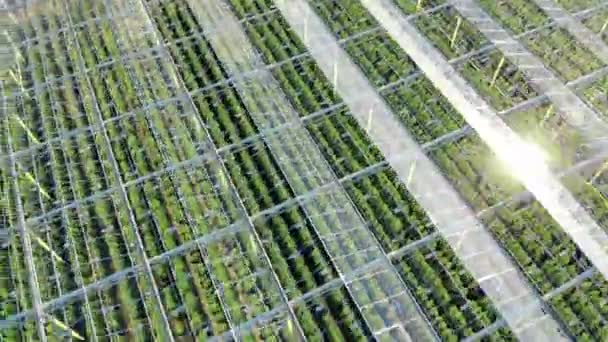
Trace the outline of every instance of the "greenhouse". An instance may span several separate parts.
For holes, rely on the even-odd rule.
[[[0,341],[608,341],[608,0],[0,0]]]

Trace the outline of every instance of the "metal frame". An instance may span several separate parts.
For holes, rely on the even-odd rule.
[[[244,99],[246,108],[253,97],[260,98],[249,87],[254,84],[260,85],[267,108],[273,108],[275,112],[258,112],[250,106],[249,110],[255,124],[262,133],[262,139],[269,148],[270,152],[278,162],[280,171],[289,184],[292,191],[297,195],[310,189],[300,188],[293,184],[292,173],[289,172],[284,163],[291,165],[297,164],[297,158],[305,157],[300,162],[309,166],[310,170],[295,170],[298,179],[307,180],[318,184],[313,188],[326,187],[320,193],[328,192],[337,194],[337,198],[343,198],[346,202],[328,210],[344,210],[343,215],[353,215],[352,222],[340,221],[349,226],[354,225],[355,229],[362,229],[356,227],[364,227],[363,220],[343,188],[311,137],[288,102],[271,74],[267,72],[258,72],[257,77],[252,76],[244,83],[236,83],[235,87]],[[214,15],[214,19],[222,21],[226,30],[230,30],[236,44],[228,43],[219,35],[215,38],[210,38],[212,45],[216,43],[215,50],[224,51],[223,60],[229,72],[240,74],[250,69],[258,69],[263,63],[256,54],[256,50],[250,44],[246,36],[228,10],[221,14]],[[348,256],[334,253],[327,245],[328,240],[325,236],[316,226],[312,218],[319,214],[318,210],[312,202],[300,203],[316,234],[345,285],[343,274],[344,270],[357,265],[341,264],[339,260]],[[379,251],[382,259],[384,259],[387,270],[391,271],[401,280],[386,255],[370,232],[363,228],[370,238],[371,245],[368,250],[375,252]],[[299,152],[297,156],[284,150],[284,136],[279,135],[283,131],[288,131],[290,137],[296,144]],[[372,333],[376,336],[376,331],[371,325],[359,300],[348,286],[345,287],[358,308]],[[266,134],[265,130],[272,129],[276,126],[282,127],[285,122],[295,122],[289,129],[283,128],[276,137]],[[232,57],[235,50],[230,51],[229,45],[219,46],[220,42],[234,46],[238,46],[243,49],[242,55],[247,57]],[[203,14],[205,7],[207,13],[220,13],[219,9],[209,9],[210,4],[196,7]],[[200,16],[199,22],[209,22],[206,16]],[[404,284],[402,284],[404,291],[413,300]],[[332,233],[333,238],[339,233]],[[219,6],[229,6],[225,3]],[[357,253],[363,252],[359,249]]]
[[[248,215],[243,202],[231,178],[227,175],[229,187],[235,198],[241,214],[246,217],[250,233],[254,235],[258,250],[261,250],[263,257],[281,296],[283,301],[287,303],[288,312],[295,325],[302,340],[307,340],[294,312],[289,304],[284,290],[280,284],[278,277],[274,271],[271,264],[270,259],[264,248],[260,238],[255,228],[251,219]],[[222,159],[205,126],[200,119],[201,117],[190,94],[188,94],[187,99],[192,110],[199,124],[204,130],[208,140],[207,143],[211,148],[215,158],[218,162],[224,175],[229,174]],[[158,29],[152,21],[149,9],[147,5],[144,1],[137,1],[144,11],[146,24],[152,29],[157,40],[160,42]],[[170,53],[166,50],[166,46],[162,46],[173,69],[173,74],[174,78],[177,82],[180,89],[186,89],[185,84],[177,72],[177,66]],[[234,323],[230,322],[231,329],[230,330],[233,337],[239,336],[239,330],[234,330]]]
[[[215,146],[192,100],[192,96],[218,90],[223,86],[240,84],[241,97],[247,90],[247,83],[261,79],[272,70],[285,64],[316,57],[310,51],[270,65],[258,63],[251,70],[234,72],[226,79],[199,89],[187,91],[183,81],[177,72],[178,67],[168,51],[172,45],[221,31],[220,25],[210,25],[209,31],[195,33],[172,42],[161,42],[158,29],[152,21],[147,3],[137,1],[135,6],[141,6],[141,11],[110,13],[77,23],[73,22],[66,1],[61,0],[66,11],[67,25],[55,31],[21,41],[17,46],[29,48],[34,42],[46,39],[61,32],[70,37],[77,46],[79,63],[75,67],[79,72],[48,80],[47,64],[43,61],[44,76],[47,80],[43,83],[36,81],[34,85],[24,91],[38,94],[48,88],[52,102],[54,86],[64,80],[85,76],[88,92],[94,97],[96,118],[90,126],[67,131],[60,127],[62,133],[14,152],[10,134],[10,124],[6,122],[8,132],[5,158],[0,156],[0,162],[8,162],[13,180],[14,193],[18,225],[9,229],[9,235],[18,232],[21,236],[24,258],[28,267],[30,291],[34,301],[34,307],[0,321],[0,328],[18,326],[33,318],[36,322],[40,339],[46,341],[45,316],[49,310],[64,310],[69,303],[83,299],[87,308],[86,320],[92,319],[88,302],[89,294],[112,286],[122,280],[144,273],[150,280],[156,303],[160,310],[168,340],[173,339],[151,268],[155,265],[167,263],[172,272],[171,259],[196,249],[203,256],[207,245],[243,231],[253,233],[269,268],[285,305],[277,307],[251,320],[235,326],[220,295],[221,291],[210,265],[204,262],[220,300],[222,308],[230,326],[224,337],[232,337],[236,339],[240,331],[246,331],[261,322],[275,318],[287,311],[298,327],[301,338],[306,339],[293,310],[293,305],[309,300],[338,287],[346,285],[347,290],[359,275],[374,276],[378,273],[367,273],[382,269],[377,258],[354,270],[342,273],[336,265],[340,260],[332,258],[332,262],[338,270],[340,277],[296,298],[289,300],[270,264],[270,260],[253,225],[254,219],[276,215],[289,208],[300,206],[304,208],[310,222],[314,213],[308,210],[316,197],[330,190],[345,193],[344,184],[369,175],[373,175],[389,167],[392,163],[385,161],[374,164],[338,179],[320,155],[321,164],[308,160],[315,167],[328,168],[331,181],[300,192],[290,183],[290,187],[296,197],[249,216],[232,180],[228,177],[229,187],[237,202],[241,216],[237,221],[217,231],[197,238],[173,249],[164,248],[162,254],[147,257],[126,192],[130,186],[139,186],[148,180],[163,176],[169,176],[175,189],[178,201],[183,208],[190,228],[194,234],[194,226],[192,215],[183,203],[183,195],[180,191],[180,178],[173,173],[179,170],[190,171],[210,161],[219,162],[224,175],[228,174],[223,161],[226,155],[261,142],[270,148],[271,155],[278,161],[285,160],[277,157],[282,153],[280,149],[290,147],[274,145],[272,136],[291,131],[301,132],[303,139],[312,142],[311,148],[318,154],[318,148],[304,127],[305,123],[318,118],[330,117],[349,105],[348,100],[303,117],[288,118],[284,123],[269,126],[257,119],[254,124],[259,128],[259,133],[227,146]],[[74,220],[67,215],[68,209],[76,209],[78,221],[82,220],[81,207],[115,193],[119,194],[127,209],[136,240],[138,263],[133,262],[131,267],[86,285],[81,276],[77,276],[78,289],[64,293],[58,284],[59,296],[47,302],[42,303],[28,229],[45,227],[56,216],[60,216],[68,224]],[[61,195],[59,206],[55,208],[45,208],[39,192],[38,197],[42,207],[42,213],[34,217],[25,217],[19,194],[20,190],[17,171],[17,163],[20,158],[30,158],[34,164],[37,153],[47,150],[53,161],[56,157],[53,148],[55,144],[60,146],[68,161],[68,177],[71,183],[66,187],[75,193],[73,184],[75,177],[69,167],[73,162],[65,151],[67,139],[83,135],[87,136],[101,134],[104,139],[104,147],[112,167],[112,175],[115,179],[115,185],[88,197],[69,202]],[[122,113],[115,117],[104,120],[96,100],[89,72],[110,67],[116,63],[129,62],[144,57],[154,52],[160,52],[162,56],[153,58],[162,58],[169,63],[169,69],[177,85],[174,96],[166,99],[150,102],[128,113]],[[111,144],[106,125],[116,121],[137,115],[143,111],[149,121],[149,126],[161,151],[164,168],[128,181],[123,181]],[[158,41],[156,45],[130,52],[121,45],[121,59],[108,59],[92,68],[86,68],[75,30],[101,20],[109,20],[114,31],[114,21],[125,18],[138,18],[144,20],[149,30]],[[190,109],[184,115],[193,115],[204,130],[207,140],[204,145],[205,152],[185,160],[173,161],[164,148],[154,124],[149,120],[150,110],[165,104],[180,103],[186,101]],[[608,66],[566,84],[556,84],[555,80],[535,79],[543,88],[539,95],[499,113],[503,116],[518,112],[548,101],[558,101],[565,109],[561,95],[566,94],[568,99],[574,99],[579,106],[575,108],[587,116],[592,114],[576,96],[574,90],[608,74]],[[607,3],[572,14],[564,13],[547,6],[554,0],[534,0],[545,4],[544,9],[553,14],[553,21],[542,27],[508,38],[517,40],[551,25],[560,25],[581,32],[577,18],[582,18],[608,5]],[[381,247],[382,259],[392,267],[391,261],[436,240],[441,234],[436,232],[388,254]],[[427,152],[475,132],[469,125],[420,146],[422,151]],[[590,268],[544,296],[545,301],[573,287],[592,276],[602,272],[595,268]],[[474,57],[501,46],[495,40],[496,46],[490,43],[476,50],[446,62],[454,67]],[[447,7],[453,4],[459,7],[472,1],[466,0],[455,0],[404,17],[406,21]],[[592,49],[603,61],[608,61],[608,49],[603,42],[581,38],[575,34],[580,42],[600,48]],[[377,89],[383,92],[414,81],[424,73],[417,71],[410,75]],[[580,162],[559,176],[608,159],[608,155],[601,154]],[[379,25],[336,42],[341,46],[357,38],[383,31],[383,26]],[[255,16],[250,16],[236,21],[239,25],[280,12],[277,7]],[[499,320],[476,336],[483,337],[506,324],[504,320]],[[139,99],[144,99],[142,87],[132,69],[128,67],[130,77],[137,85]],[[353,206],[356,219],[365,227],[364,222],[347,194],[347,206]],[[80,264],[73,241],[71,253],[76,258],[75,273],[80,274]],[[524,200],[531,193],[523,193],[508,201]],[[324,249],[328,248],[321,233],[314,227]],[[291,175],[281,167],[281,173],[289,182]],[[50,231],[45,229],[47,243],[51,243]],[[333,238],[352,231],[347,230],[333,234]],[[372,239],[376,247],[369,247],[372,251],[379,246],[372,233]],[[554,88],[544,88],[549,80]],[[538,72],[546,77],[546,68]],[[52,267],[56,269],[55,260],[51,258]],[[508,202],[501,202],[496,206],[501,206]],[[336,212],[344,209],[336,206]],[[507,55],[513,50],[505,50]],[[523,58],[518,54],[513,58]],[[38,174],[34,165],[34,175]],[[44,131],[45,136],[51,132]],[[486,215],[482,212],[476,216]],[[298,177],[306,177],[298,173]],[[269,98],[274,96],[271,91]],[[71,242],[70,234],[67,239]]]
[[[84,74],[89,93],[93,98],[96,124],[101,127],[101,131],[105,143],[104,147],[112,165],[112,172],[116,182],[118,183],[121,200],[127,209],[130,224],[135,237],[136,248],[139,256],[143,261],[145,272],[150,282],[154,296],[154,300],[162,320],[164,327],[166,340],[173,342],[174,338],[171,331],[167,316],[161,301],[157,285],[143,245],[143,242],[139,233],[139,229],[132,210],[116,159],[112,148],[111,143],[94,91],[89,74]],[[80,70],[85,70],[85,64],[80,45],[75,33],[68,5],[65,0],[61,0],[70,25],[69,31],[78,51],[79,64]]]
[[[76,275],[76,281],[80,287],[84,287],[82,275],[80,271],[80,263],[75,249],[75,245],[70,234],[68,234],[68,242],[72,247],[71,253],[73,253],[75,260],[75,264],[74,272]],[[63,294],[63,290],[59,281],[60,277],[58,272],[55,258],[51,258],[51,261],[55,274],[56,285],[60,296]],[[92,320],[92,316],[88,298],[85,296],[85,315],[94,332],[96,330]],[[73,184],[74,184],[72,171],[70,167],[68,167],[68,176],[70,180],[69,187],[74,194]],[[44,59],[42,65],[44,77],[47,77],[48,73],[47,71],[48,67],[45,63],[46,59]],[[62,218],[67,225],[71,221],[66,214],[66,212],[62,212]],[[53,161],[56,160],[54,150],[51,145],[49,152]],[[48,230],[46,232],[46,243],[52,245],[51,239]],[[63,144],[61,144],[62,151],[66,156],[69,161],[70,159],[69,154],[65,150]],[[46,214],[43,202],[39,195],[39,202],[44,214]],[[41,115],[43,126],[46,126],[46,115]],[[32,150],[31,155],[31,159],[35,167],[35,156]],[[60,194],[60,202],[65,205],[66,202],[64,197]],[[53,118],[57,117],[56,116],[55,108],[53,106],[52,111]],[[67,318],[64,309],[63,312],[63,321],[66,322]],[[52,91],[49,95],[52,102],[55,102]],[[28,40],[27,46],[28,52],[31,46],[31,45]],[[92,340],[98,340],[95,333]],[[82,214],[78,210],[79,221]],[[86,248],[88,252],[88,244],[85,240]],[[35,95],[39,98],[38,91]],[[54,174],[52,179],[57,179]],[[34,175],[36,175],[36,171],[34,171]],[[54,170],[50,171],[53,174]],[[39,177],[35,176],[36,180]]]
[[[330,71],[332,61],[336,61],[349,80],[337,85],[337,89],[349,105],[360,125],[364,125],[368,118],[368,108],[373,108],[375,118],[369,127],[368,134],[381,150],[402,181],[416,200],[420,203],[435,224],[438,230],[492,300],[499,312],[509,320],[513,329],[518,328],[519,321],[509,312],[506,304],[511,300],[522,300],[518,297],[506,298],[497,291],[493,290],[493,286],[512,286],[511,291],[524,294],[523,300],[530,302],[537,300],[533,291],[517,271],[516,267],[504,254],[502,249],[477,220],[476,216],[461,199],[452,187],[424,154],[423,148],[416,143],[398,121],[388,106],[354,63],[350,60],[350,56],[340,48],[331,32],[323,28],[324,24],[312,11],[305,1],[300,1],[295,6],[293,2],[280,2],[285,16],[294,28],[301,34],[303,20],[308,20],[310,26],[316,28],[314,37],[305,42],[327,76]],[[494,261],[494,269],[498,267],[504,271],[491,271],[484,265],[473,260],[488,259]],[[511,277],[502,279],[504,272],[509,272]],[[395,13],[400,10],[391,7],[390,12]],[[379,18],[379,22],[386,23],[386,18]],[[442,198],[439,207],[437,198]],[[415,173],[412,178],[412,172],[415,168]],[[403,14],[404,22],[407,16]],[[306,13],[302,19],[302,13]]]

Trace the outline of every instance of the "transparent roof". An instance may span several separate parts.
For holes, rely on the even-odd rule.
[[[0,341],[37,340],[327,340],[471,341],[478,340],[608,340],[608,192],[607,141],[608,3],[603,1],[377,0],[6,0],[0,3],[0,85],[2,92],[0,126]]]

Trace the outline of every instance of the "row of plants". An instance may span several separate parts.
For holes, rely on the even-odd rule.
[[[128,243],[123,235],[109,233],[106,238],[95,241],[89,251],[88,234],[94,236],[102,234],[98,222],[116,224],[125,218],[124,213],[119,213],[115,201],[110,198],[103,198],[90,208],[97,219],[88,218],[82,211],[70,216],[63,212],[54,223],[45,222],[39,226],[30,228],[36,268],[42,300],[46,301],[98,279],[119,269],[133,265],[126,247]],[[29,208],[33,202],[35,210],[26,210],[26,218],[33,217],[57,206],[64,205],[68,199],[76,199],[88,192],[87,183],[91,184],[91,189],[108,187],[112,181],[99,174],[103,169],[100,159],[104,156],[96,149],[101,139],[93,135],[82,135],[72,140],[49,146],[36,154],[19,162],[19,172],[29,176],[21,182],[24,207]],[[57,132],[65,131],[65,127],[72,124],[82,127],[89,124],[80,113],[93,114],[84,110],[90,108],[83,79],[77,79],[58,89],[50,89],[43,94],[23,94],[29,105],[20,115],[36,117],[42,128],[39,132],[45,140]],[[146,315],[142,284],[124,284],[119,287],[116,295],[102,298],[99,294],[95,300],[101,301],[104,307],[116,307],[114,312],[108,310],[107,316],[101,317],[105,311],[91,312],[83,307],[62,310],[56,319],[63,322],[74,322],[72,329],[77,329],[80,336],[90,336],[90,322],[94,321],[100,330],[110,324],[131,319],[137,321],[144,319]],[[46,79],[74,71],[68,65],[77,65],[78,60],[74,58],[74,52],[66,53],[69,38],[65,35],[55,38],[36,49],[21,50],[28,64],[36,66],[37,72],[24,78],[31,84],[39,84]],[[37,32],[55,31],[67,19],[51,12],[46,17],[32,16],[31,27]],[[28,136],[33,144],[38,140],[22,126],[15,133]],[[48,323],[47,332],[63,335],[67,333]],[[91,266],[88,260],[98,260],[99,265]],[[63,58],[53,58],[56,56],[67,56]]]
[[[146,233],[146,223],[139,224],[149,256],[172,249],[188,240],[185,236],[172,243],[169,236],[173,235],[172,230],[176,228],[180,235],[202,236],[225,225],[239,215],[237,208],[230,195],[230,188],[221,178],[226,176],[220,173],[214,176],[214,182],[209,182],[211,177],[194,168],[189,176],[181,179],[171,174],[164,184],[144,188],[145,197],[138,200],[129,192],[136,216],[148,219],[146,211],[154,212],[152,234]],[[272,308],[281,305],[279,293],[273,283],[268,267],[264,262],[254,237],[251,233],[243,233],[200,252],[203,262],[221,288],[221,294],[232,323],[236,325],[243,323]],[[153,110],[145,114],[150,133],[146,137],[154,137],[155,148],[145,152],[145,156],[159,155],[165,167],[173,163],[192,159],[197,155],[196,147],[203,139],[203,131],[193,116],[195,112],[184,103],[164,107],[157,114]],[[142,103],[150,103],[159,99],[166,99],[176,96],[169,87],[163,89],[162,84],[171,84],[171,71],[165,69],[165,65],[154,63],[149,66],[143,63],[133,63],[130,73],[131,84]],[[264,329],[253,335],[260,338],[283,334],[289,336],[292,332]],[[203,212],[222,212],[231,219],[225,222],[218,221],[222,216],[213,216],[206,226]],[[175,331],[177,336],[199,335],[197,326],[189,331]],[[184,303],[186,311],[197,312],[198,308],[190,303]],[[121,145],[124,154],[131,153],[136,149]],[[149,205],[139,214],[137,202]],[[171,310],[171,301],[164,300],[165,310]],[[207,336],[218,335],[218,332],[207,330]],[[175,282],[177,271],[167,279]],[[174,112],[189,114],[175,118]],[[129,80],[123,80],[123,84],[129,87]],[[168,210],[165,218],[162,214],[163,209]],[[147,172],[155,170],[157,166],[152,166]],[[173,203],[175,212],[171,208],[167,203]],[[206,301],[206,297],[199,297],[199,301]],[[166,278],[167,273],[158,278]]]
[[[584,10],[589,9],[593,7],[602,5],[602,0],[556,0],[555,2],[560,6],[571,13],[575,13]]]
[[[498,2],[485,0],[480,2],[481,6],[503,26],[517,34],[533,29],[539,29],[535,34],[527,36],[521,41],[528,50],[540,58],[546,66],[565,81],[571,81],[598,69],[604,65],[592,52],[579,42],[565,29],[554,24],[545,27],[552,19],[539,7],[534,2],[524,1]]]
[[[383,247],[388,252],[396,250],[435,231],[423,211],[411,197],[392,171],[387,170],[370,176],[364,176],[352,184],[347,184],[347,190]],[[317,143],[338,177],[343,177],[382,161],[381,156],[352,117],[343,110],[337,109],[334,113],[308,121],[307,128]],[[279,32],[275,32],[278,28],[276,22],[285,22],[278,13],[249,21],[244,25],[251,40],[261,53],[268,65],[289,58],[287,51],[298,51],[298,48],[290,48],[289,44],[297,45],[298,38],[289,30],[289,25],[283,24]],[[440,297],[424,297],[425,308],[436,306],[444,306],[456,314],[457,318],[449,320],[437,310],[433,311],[433,324],[440,329],[443,337],[466,336],[492,323],[496,318],[495,311],[487,301],[482,305],[484,314],[488,314],[489,319],[480,319],[468,310],[466,319],[460,312],[457,303],[463,304],[468,301],[465,296],[452,298],[450,295]],[[316,67],[307,67],[298,61],[287,63],[283,67],[272,69],[273,74],[281,83],[283,89],[295,108],[301,108],[298,95],[313,87],[323,103],[332,104],[332,96],[323,94],[333,94],[329,83]],[[428,282],[445,284],[443,289],[459,286],[438,276],[445,269],[431,266],[423,256],[410,263],[414,267],[427,270],[426,279],[422,280],[414,272],[408,273],[412,278],[418,280],[415,285],[418,290]],[[242,18],[266,12],[271,5],[269,1],[230,1],[234,9]],[[440,251],[448,257],[456,258],[445,243],[433,248],[433,252]],[[449,271],[466,273],[460,264]],[[472,279],[464,278],[465,288],[474,284]],[[303,107],[305,113],[311,113],[319,108]],[[399,80],[385,78],[378,83],[386,83]],[[467,331],[467,324],[477,320],[471,329]],[[382,49],[369,49],[369,53],[375,53]],[[504,329],[499,334],[509,334]],[[318,90],[320,86],[324,87],[323,91]],[[385,62],[388,67],[392,62]],[[380,38],[388,39],[387,35]],[[395,261],[400,265],[402,261]]]
[[[589,262],[562,230],[540,206],[536,201],[521,207],[508,207],[486,216],[484,220],[496,238],[512,256],[541,294],[547,293],[589,268]],[[430,154],[445,175],[475,210],[479,211],[492,206],[521,192],[523,188],[505,172],[480,139],[473,135],[442,146]],[[551,305],[568,329],[571,334],[580,338],[599,338],[605,334],[605,327],[598,324],[602,316],[600,302],[578,301],[578,296],[561,302],[551,301]],[[559,132],[556,128],[559,120],[550,125],[543,126],[547,109],[540,107],[521,115],[532,122],[531,127],[540,127],[543,134]],[[371,17],[362,7],[350,11],[350,18],[360,16],[362,21]],[[576,140],[565,140],[570,151],[577,146]],[[592,285],[599,291],[607,286],[602,282],[597,282]],[[317,1],[323,3],[354,3],[347,0],[331,1]],[[402,120],[415,136],[416,130],[408,121]],[[557,134],[556,139],[569,139],[569,134]],[[397,112],[403,109],[388,100],[389,104]],[[595,314],[593,319],[582,313],[583,309]],[[573,286],[572,290],[584,293],[584,289]],[[518,121],[510,121],[510,125],[517,129]],[[561,159],[570,160],[573,155],[564,155]],[[341,25],[333,23],[333,26],[347,26],[348,22]],[[325,17],[326,22],[334,19]],[[352,56],[354,60],[358,61],[357,56]]]
[[[446,6],[439,10],[418,16],[412,22],[424,36],[438,48],[449,61],[467,54],[474,55],[458,62],[456,66],[464,77],[494,108],[500,111],[505,110],[538,95],[525,79],[522,72],[508,60],[504,56],[498,49],[491,47],[482,33],[472,24],[461,16],[453,6]],[[402,0],[396,0],[397,4]]]
[[[259,217],[254,223],[270,261],[288,298],[293,300],[337,277],[314,232],[311,222],[307,221],[302,209],[295,207],[277,214]],[[201,31],[185,1],[156,3],[149,3],[154,20],[168,43],[184,80],[192,70],[197,70],[197,77],[185,82],[189,90],[197,90],[229,76],[213,75],[213,70],[221,69],[221,65],[214,56],[206,37],[202,36],[175,44],[174,41],[188,36],[189,32]],[[262,142],[229,152],[222,157],[249,214],[254,216],[260,212],[290,199],[294,196],[269,151]],[[331,336],[343,339],[364,339],[368,334],[348,298],[337,299],[341,292],[320,301],[325,304],[328,299],[341,305],[322,304],[332,309],[324,311],[296,310],[301,327],[309,336]],[[226,131],[225,126],[230,128],[233,143],[258,132],[250,117],[242,117],[248,114],[238,94],[231,88],[214,88],[197,95],[194,99],[209,99],[213,106],[214,111],[206,103],[197,107],[204,118],[222,125],[218,132]],[[207,51],[196,58],[187,58],[191,51]],[[220,139],[215,139],[218,146],[222,146]]]
[[[239,236],[236,241],[227,241],[207,249],[172,259],[169,265],[156,266],[153,271],[174,335],[195,335],[202,338],[219,334],[228,329],[224,315],[208,271],[210,267],[215,268],[216,281],[227,285],[223,294],[232,312],[243,316],[242,303],[252,303],[258,313],[267,310],[268,295],[257,293],[244,298],[253,288],[266,286],[264,278],[244,279],[244,275],[259,270],[259,257],[251,246],[251,236]],[[180,173],[129,187],[128,196],[148,256],[153,256],[206,233],[209,228],[219,229],[231,221],[217,212],[234,212],[234,208],[223,208],[222,199],[229,204],[228,195],[223,199],[213,196],[213,183],[199,171]],[[139,176],[164,168],[170,162],[194,157],[192,140],[201,140],[188,117],[178,117],[186,122],[180,123],[169,113],[184,112],[181,104],[164,108],[155,108],[147,113],[140,112],[133,116],[108,124],[107,128],[123,181],[133,180],[134,168]],[[90,283],[132,265],[127,246],[134,246],[133,236],[123,242],[116,239],[124,234],[132,234],[126,219],[126,211],[114,208],[122,217],[116,219],[111,209],[115,202],[98,200],[94,204],[96,211],[81,226],[62,217],[51,224],[56,235],[47,237],[47,245],[63,255],[74,257],[71,250],[62,246],[68,232],[80,226],[91,228],[80,236],[96,248],[77,251],[83,254],[81,264],[100,269],[86,275],[85,283]],[[150,296],[140,296],[129,282],[122,282],[117,289],[100,297],[101,305],[92,300],[95,314],[106,316],[95,320],[99,336],[138,334],[142,330],[142,337],[156,330],[157,336],[164,336],[157,329],[163,329]],[[168,82],[166,75],[144,75],[138,63],[130,63],[127,67],[100,79],[102,73],[90,75],[103,117],[110,118],[120,113],[150,102],[152,98],[167,96],[160,85]],[[110,29],[105,29],[103,39],[82,29],[78,36],[80,45],[91,48],[83,51],[86,66],[96,65],[90,57],[105,53],[116,59],[121,51],[115,44],[117,34]],[[42,177],[36,177],[53,198],[59,197],[58,191],[67,185],[79,185],[79,190],[88,191],[77,198],[85,198],[92,190],[108,188],[86,183],[99,181],[90,168],[82,172],[79,179],[68,180],[53,176],[49,181]],[[95,156],[86,154],[92,150],[83,146],[72,146],[69,157],[73,162],[53,160],[52,165],[62,169],[57,174],[66,175],[79,166],[90,165]],[[87,108],[81,103],[90,99],[90,94],[86,93],[86,83],[81,80],[80,87],[65,88],[78,94],[71,97],[83,101],[78,104],[71,101],[65,112],[56,115],[67,122],[79,105],[90,119],[95,116],[90,102]],[[45,300],[57,296],[59,291],[66,292],[73,288],[65,278],[59,286],[43,286]],[[133,95],[130,100],[140,102],[127,109],[120,94],[108,89],[123,89]],[[152,82],[145,87],[157,93],[139,94],[133,82]],[[83,323],[78,314],[62,319],[73,328]],[[89,336],[91,327],[78,326],[78,331],[84,336]],[[234,257],[233,265],[223,266],[224,255]],[[181,139],[173,141],[169,136],[168,129],[176,132]],[[51,284],[53,278],[40,271],[40,278]],[[148,314],[152,316],[150,324],[156,329],[145,329]],[[69,270],[57,270],[56,279],[63,279],[59,274],[70,274]],[[50,107],[58,107],[62,103],[54,98]],[[183,217],[196,212],[190,223]],[[40,113],[50,114],[50,108],[44,108]],[[71,258],[65,267],[74,267]],[[100,155],[99,159],[108,160],[109,156]],[[104,144],[99,139],[92,146]],[[215,265],[205,265],[207,258]],[[253,317],[256,312],[251,312],[246,319]],[[100,332],[107,322],[106,332]],[[48,264],[38,260],[37,265]],[[83,154],[79,165],[79,153]]]

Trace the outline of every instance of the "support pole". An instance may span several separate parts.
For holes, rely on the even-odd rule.
[[[462,18],[458,16],[456,26],[453,32],[450,42],[450,47],[453,48],[455,44],[458,33],[460,28],[462,24]]]
[[[410,168],[406,184],[406,187],[410,188],[409,187],[413,178],[417,163],[417,160],[414,160]]]
[[[495,71],[490,84],[490,87],[494,87],[495,84],[502,68],[505,62],[505,57],[503,56],[499,62],[499,63]]]
[[[608,29],[608,18],[607,18],[600,30],[599,33],[599,35],[602,35],[606,29],[607,27]]]
[[[82,336],[65,324],[57,319],[49,315],[48,315],[51,323],[63,330],[70,333],[73,338],[83,341],[86,340]]]
[[[540,123],[540,127],[542,128],[544,124],[549,118],[553,113],[553,108],[554,110],[553,104],[551,104],[546,111],[544,116]]]

